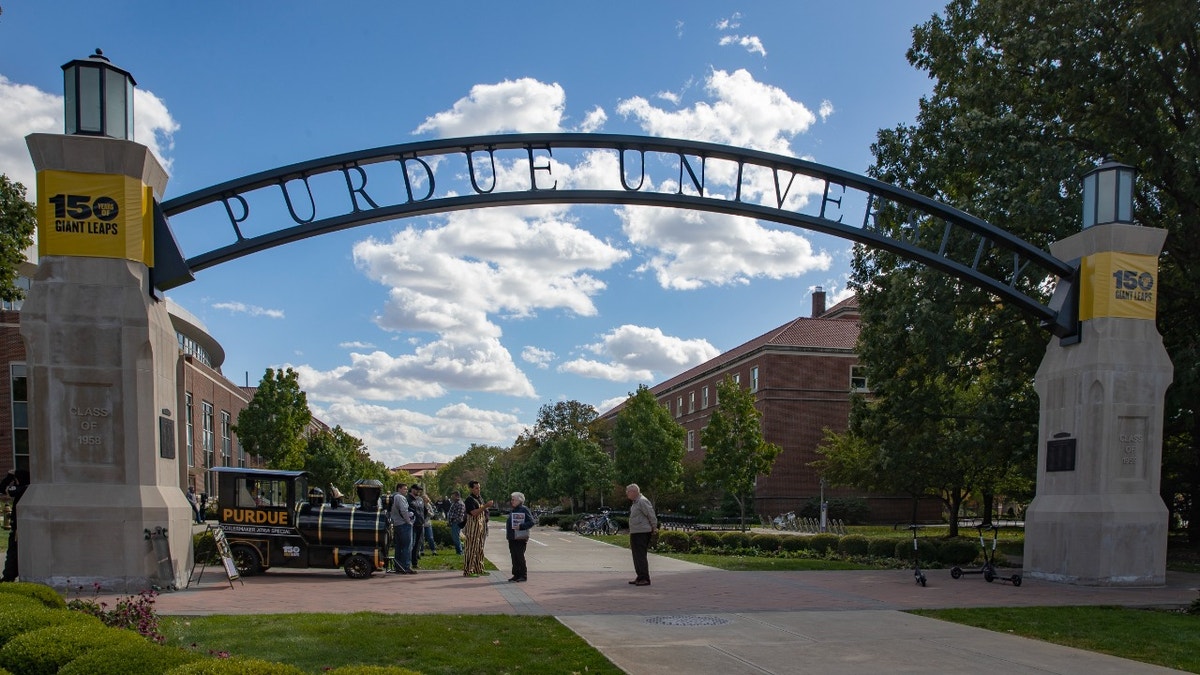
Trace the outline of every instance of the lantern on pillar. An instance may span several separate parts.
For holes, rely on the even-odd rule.
[[[1133,224],[1133,194],[1136,171],[1134,167],[1106,159],[1102,164],[1083,176],[1083,228],[1112,223]]]
[[[132,140],[134,107],[133,90],[136,83],[130,73],[111,64],[99,48],[86,59],[76,59],[62,66],[64,73],[65,117],[65,133],[69,135],[82,135],[105,136],[118,139]]]

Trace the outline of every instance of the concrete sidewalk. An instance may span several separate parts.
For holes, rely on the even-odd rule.
[[[210,567],[192,589],[161,595],[155,604],[160,614],[260,614],[284,612],[491,613],[554,615],[627,673],[722,673],[966,673],[970,672],[1128,674],[1173,672],[1122,659],[910,615],[900,610],[923,608],[1069,605],[1186,606],[1197,597],[1200,575],[1169,573],[1167,587],[1138,589],[1078,587],[1028,580],[1020,587],[972,576],[953,581],[947,570],[927,570],[928,586],[916,586],[910,570],[835,572],[728,572],[651,555],[652,586],[635,587],[625,583],[633,577],[630,551],[571,533],[537,527],[528,545],[529,582],[508,584],[509,557],[502,529],[493,527],[484,551],[500,570],[482,578],[464,578],[459,571],[423,571],[415,576],[377,574],[368,580],[349,580],[340,570],[272,571],[230,586],[220,569]]]

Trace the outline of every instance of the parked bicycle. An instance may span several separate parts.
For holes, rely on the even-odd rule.
[[[613,535],[617,534],[619,527],[618,523],[609,516],[609,511],[606,509],[597,514],[584,514],[575,522],[574,529],[577,533],[585,535],[593,535],[600,534]]]
[[[795,530],[799,529],[797,522],[797,517],[794,511],[789,511],[774,518],[771,525],[777,530]]]

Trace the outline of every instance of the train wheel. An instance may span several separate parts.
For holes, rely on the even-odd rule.
[[[347,577],[360,579],[370,577],[373,571],[373,566],[366,556],[359,554],[355,554],[346,559],[343,567]]]
[[[236,568],[240,576],[253,576],[261,573],[263,569],[260,556],[257,550],[253,546],[242,544],[231,546],[231,552]]]

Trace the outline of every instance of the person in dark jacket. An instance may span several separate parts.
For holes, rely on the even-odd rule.
[[[422,548],[424,544],[424,527],[426,520],[426,515],[423,498],[423,489],[421,485],[413,484],[409,489],[409,500],[410,510],[413,515],[413,538],[411,556],[411,568],[419,568],[419,560],[422,554]]]
[[[525,582],[527,578],[527,567],[525,557],[529,533],[535,523],[532,513],[525,505],[525,496],[519,492],[512,492],[511,497],[511,503],[512,509],[506,521],[506,536],[511,558],[513,576],[507,581],[512,582]]]
[[[18,564],[17,505],[30,483],[30,476],[28,470],[10,470],[5,478],[0,483],[0,491],[12,500],[11,527],[9,532],[7,553],[2,576],[0,582],[14,582],[18,577]]]

